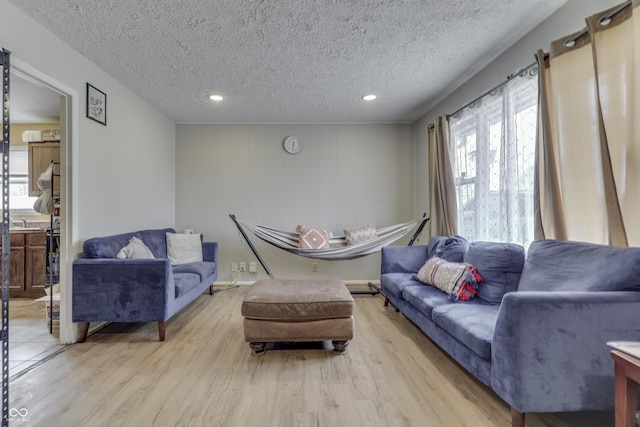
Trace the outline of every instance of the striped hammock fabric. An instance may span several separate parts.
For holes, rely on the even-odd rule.
[[[425,219],[417,219],[403,224],[399,224],[377,229],[377,237],[347,246],[345,236],[329,238],[330,249],[300,249],[299,244],[299,233],[279,230],[271,227],[260,225],[237,219],[236,221],[245,229],[249,230],[258,238],[276,247],[301,256],[317,259],[332,260],[347,260],[362,257],[380,251],[382,247],[386,246],[405,236],[408,232]]]

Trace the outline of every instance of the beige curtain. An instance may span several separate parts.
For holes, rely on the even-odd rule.
[[[566,239],[608,244],[617,246],[640,245],[640,190],[640,109],[634,105],[640,100],[639,86],[634,77],[640,72],[640,15],[634,14],[640,0],[632,0],[588,18],[586,29],[553,42],[548,57],[540,51],[536,55],[541,71],[539,75],[539,115],[536,180],[536,238]]]
[[[430,226],[431,236],[443,235],[448,236],[456,233],[457,215],[456,194],[453,175],[449,141],[450,137],[449,123],[445,117],[439,115],[436,119],[433,127],[429,129],[429,179],[430,193]]]

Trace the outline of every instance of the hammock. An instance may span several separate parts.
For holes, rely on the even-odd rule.
[[[310,258],[328,260],[347,260],[362,257],[380,251],[381,248],[394,242],[406,235],[411,229],[420,224],[410,243],[411,246],[429,219],[425,215],[421,218],[405,223],[377,229],[377,237],[355,244],[347,245],[345,237],[332,237],[329,241],[330,249],[299,249],[299,234],[295,232],[289,232],[236,219],[235,215],[231,214],[230,216],[256,256],[261,259],[244,231],[244,227],[252,232],[258,238],[276,247],[295,254]]]

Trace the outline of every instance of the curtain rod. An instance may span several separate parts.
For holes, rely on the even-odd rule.
[[[466,104],[458,109],[452,113],[445,115],[447,120],[452,116],[463,110],[472,104],[476,102],[482,98],[490,94],[506,84],[512,79],[517,76],[518,76],[527,71],[531,68],[537,65],[537,61],[531,64],[508,76],[507,76],[506,80],[497,85]]]
[[[599,20],[600,25],[608,25],[609,21],[605,24],[603,23],[610,20],[619,13],[632,4],[632,0],[627,0],[627,1],[605,16]],[[575,42],[588,33],[588,29],[586,27],[575,36],[566,40],[564,44],[567,47],[572,47]]]
[[[477,101],[503,86],[516,76],[526,71],[533,66],[537,65],[537,61],[523,68],[517,72],[508,76],[507,79],[496,86],[477,97],[452,113],[445,115],[447,119],[466,108]],[[632,0],[627,0],[627,1],[605,16],[600,21],[601,24],[606,21],[611,19],[626,8],[632,4]],[[586,28],[572,38],[565,41],[565,43],[575,42],[587,33],[588,29]],[[546,58],[549,54],[547,52],[545,56]]]

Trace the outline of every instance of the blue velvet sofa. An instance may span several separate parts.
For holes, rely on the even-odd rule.
[[[614,365],[607,342],[617,340],[640,341],[640,248],[620,248],[579,242],[544,240],[532,242],[526,255],[523,247],[513,244],[482,242],[469,243],[458,236],[446,237],[439,236],[431,239],[429,246],[391,246],[381,249],[381,289],[386,305],[390,303],[470,373],[493,390],[510,405],[513,426],[524,426],[526,412],[566,412],[588,410],[612,410],[614,406]],[[476,296],[468,301],[451,301],[446,294],[417,280],[415,274],[432,255],[454,262],[463,261],[474,265],[484,280],[479,284]]]
[[[197,298],[208,288],[213,296],[213,284],[217,276],[218,246],[216,242],[202,242],[202,261],[175,265],[168,259],[166,233],[176,233],[173,228],[140,231],[88,239],[83,244],[83,257],[73,261],[72,298],[72,321],[82,323],[79,342],[85,342],[90,322],[158,322],[159,340],[165,341],[165,322],[175,314]],[[123,247],[127,246],[132,237],[137,237],[151,250],[153,259],[120,259],[116,257]]]

